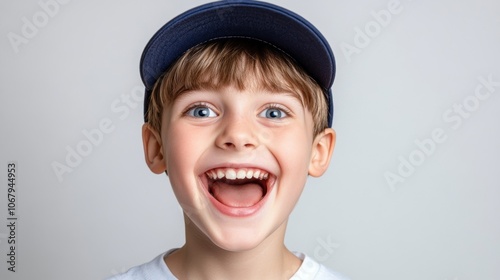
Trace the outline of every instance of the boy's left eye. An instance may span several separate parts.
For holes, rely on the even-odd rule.
[[[288,116],[286,112],[282,109],[274,107],[271,107],[266,109],[259,114],[259,116],[264,117],[270,119],[279,119],[284,118]]]

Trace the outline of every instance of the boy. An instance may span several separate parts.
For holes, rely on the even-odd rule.
[[[219,1],[197,7],[180,15],[169,22],[156,33],[145,48],[141,60],[141,75],[146,87],[143,139],[146,163],[155,174],[166,173],[184,213],[186,242],[181,248],[168,251],[150,262],[134,268],[113,279],[342,279],[338,275],[303,254],[290,252],[284,245],[284,236],[288,218],[300,195],[308,175],[320,176],[327,170],[335,141],[335,133],[331,126],[333,111],[331,88],[335,73],[334,57],[328,44],[316,28],[299,16],[278,6],[256,1]]]

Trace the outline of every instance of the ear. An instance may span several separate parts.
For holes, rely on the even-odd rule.
[[[166,170],[166,165],[163,154],[161,138],[158,132],[147,123],[142,126],[142,133],[144,153],[146,162],[148,166],[153,173],[160,174]]]
[[[329,165],[330,161],[334,148],[336,140],[336,134],[334,130],[329,127],[322,132],[317,135],[313,143],[311,158],[309,166],[308,174],[314,177],[318,177],[322,175],[327,169]]]

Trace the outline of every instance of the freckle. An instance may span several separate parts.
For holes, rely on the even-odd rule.
[[[270,134],[268,133],[261,133],[260,137],[262,138],[260,139],[269,140],[270,138]]]

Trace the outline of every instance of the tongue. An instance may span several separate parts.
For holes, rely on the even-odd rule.
[[[227,183],[218,181],[213,183],[211,187],[212,193],[215,198],[224,205],[232,207],[249,207],[254,205],[262,199],[263,193],[262,187],[258,184],[252,183],[240,184],[242,185],[227,184]]]

